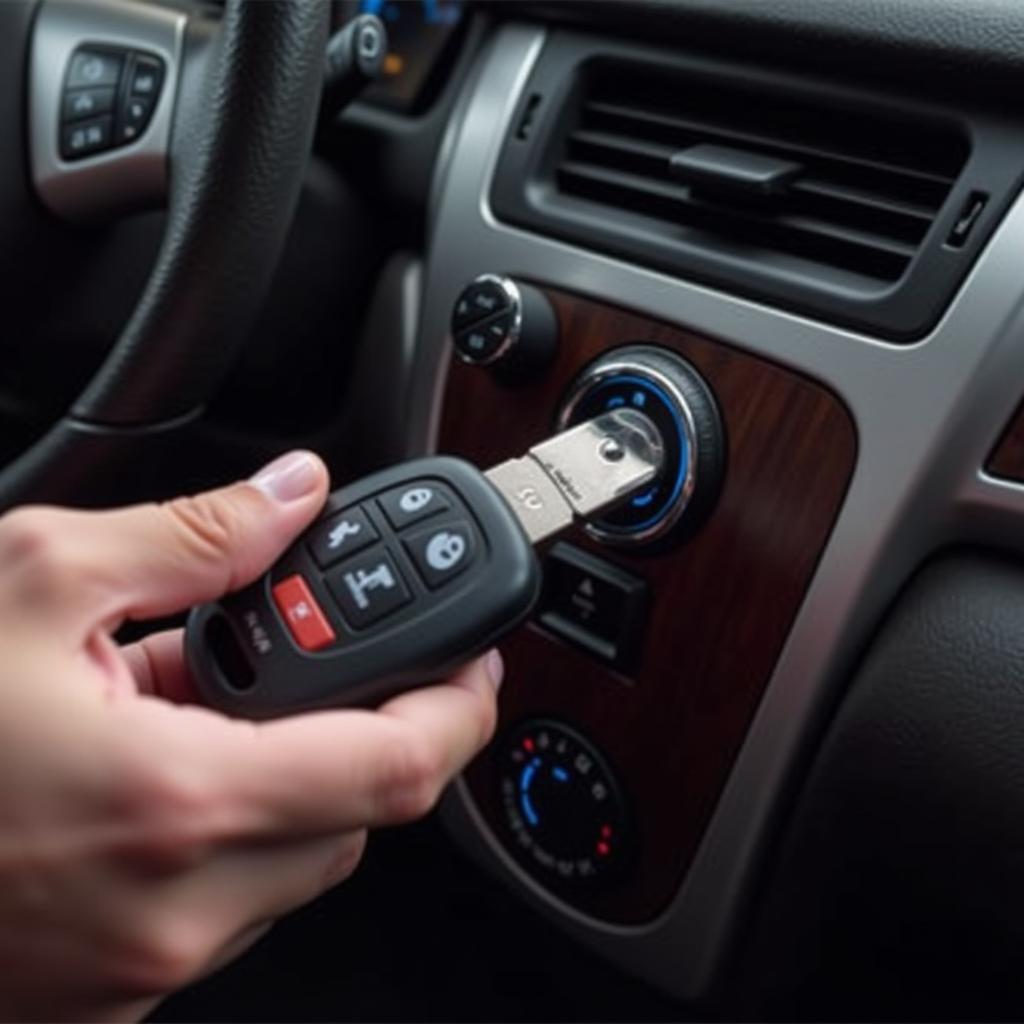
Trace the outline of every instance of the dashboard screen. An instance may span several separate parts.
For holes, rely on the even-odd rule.
[[[441,72],[446,50],[462,20],[465,8],[464,0],[358,0],[357,12],[377,15],[385,23],[389,41],[389,50],[379,79],[363,93],[366,100],[406,111],[414,109],[424,100],[435,72]]]

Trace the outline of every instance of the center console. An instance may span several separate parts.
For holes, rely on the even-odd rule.
[[[416,334],[402,351],[404,391],[389,384],[387,401],[401,406],[406,457],[437,449],[488,467],[515,455],[567,424],[620,404],[642,408],[659,421],[671,457],[661,478],[619,512],[575,530],[541,552],[545,591],[534,618],[502,645],[508,666],[496,740],[447,795],[442,814],[461,848],[578,941],[681,999],[707,995],[737,933],[774,832],[841,689],[878,620],[917,565],[952,538],[1020,548],[1024,487],[983,468],[1019,400],[1024,370],[1024,298],[1017,271],[1024,227],[1016,159],[989,147],[997,126],[962,110],[908,107],[893,114],[882,138],[859,132],[885,117],[886,97],[851,97],[821,82],[813,103],[834,103],[847,121],[787,106],[797,85],[733,70],[720,93],[707,83],[721,73],[707,60],[681,59],[667,77],[643,69],[673,60],[654,44],[643,51],[510,21],[495,31],[456,108],[435,175]],[[779,141],[794,124],[821,127],[820,139],[789,160],[752,161],[749,150],[764,146],[749,90],[777,97],[770,126]],[[699,138],[681,157],[665,140],[714,117],[713,131],[742,122],[729,146]],[[619,70],[640,68],[625,110],[615,97]],[[897,216],[857,213],[873,188]],[[579,79],[558,79],[553,57],[583,61]],[[704,90],[663,89],[676,73],[697,76]],[[930,295],[924,319],[904,316],[920,287]],[[668,98],[690,106],[668,120],[654,110]],[[831,178],[806,179],[822,158]],[[720,232],[714,214],[724,203],[732,210]],[[774,235],[754,229],[774,216]],[[795,204],[772,214],[764,202]]]

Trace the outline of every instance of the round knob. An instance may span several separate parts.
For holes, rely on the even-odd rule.
[[[641,408],[661,432],[665,454],[663,469],[653,483],[616,510],[586,525],[587,532],[603,542],[621,545],[650,544],[667,538],[680,539],[692,533],[710,511],[720,490],[726,451],[724,432],[714,396],[704,380],[692,365],[673,351],[639,343],[612,350],[587,366],[575,380],[558,415],[559,430],[619,407]]]
[[[474,279],[461,293],[453,310],[451,328],[455,351],[459,358],[472,365],[492,367],[502,376],[515,379],[527,378],[542,370],[553,358],[557,344],[557,323],[550,301],[537,289],[502,275],[484,274]]]
[[[531,719],[511,734],[499,759],[500,800],[513,851],[520,857],[528,869],[552,884],[577,887],[601,881],[622,870],[628,862],[632,844],[628,808],[612,771],[600,752],[581,735],[558,721]]]

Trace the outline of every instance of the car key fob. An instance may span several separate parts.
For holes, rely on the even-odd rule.
[[[653,423],[638,411],[618,410],[571,429],[484,474],[464,460],[441,456],[418,459],[376,473],[330,494],[321,516],[257,582],[216,602],[192,610],[185,631],[185,655],[201,696],[210,705],[235,716],[259,719],[326,707],[375,706],[398,692],[439,679],[488,648],[529,614],[539,594],[541,575],[532,545],[569,525],[575,516],[602,510],[650,481],[660,467],[661,442]]]

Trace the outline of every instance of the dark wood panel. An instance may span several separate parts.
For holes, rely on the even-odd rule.
[[[637,861],[628,876],[606,889],[567,896],[578,907],[612,921],[636,922],[652,918],[676,892],[716,802],[814,570],[845,493],[856,455],[855,429],[845,409],[830,392],[800,375],[689,332],[559,292],[548,291],[560,320],[561,346],[556,363],[538,382],[519,387],[502,386],[486,371],[453,363],[448,375],[439,447],[484,467],[521,452],[550,433],[557,405],[580,367],[607,349],[631,342],[649,342],[677,350],[694,364],[714,390],[727,428],[728,462],[722,494],[707,523],[685,545],[654,555],[628,553],[597,544],[578,529],[566,539],[647,579],[653,597],[644,650],[633,677],[626,679],[587,655],[529,625],[503,642],[508,671],[501,697],[502,722],[513,723],[532,713],[556,716],[576,725],[610,757],[635,811],[639,841]],[[486,753],[469,769],[469,786],[487,821],[502,835],[495,763]]]
[[[986,469],[995,476],[1024,482],[1024,405],[1016,410],[1013,418],[990,456]]]

